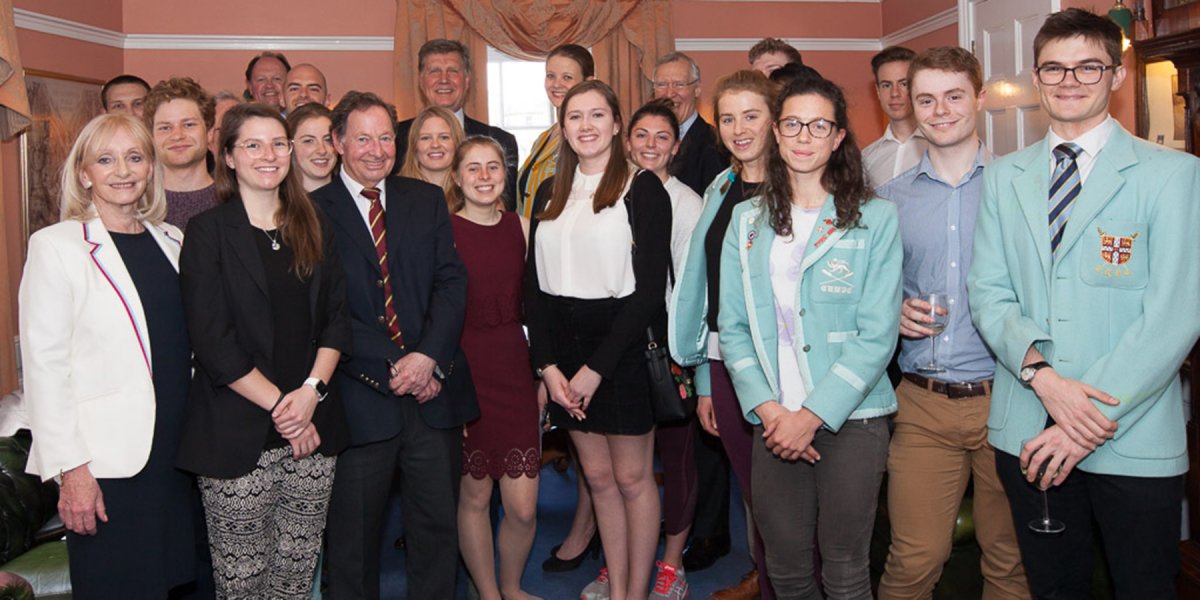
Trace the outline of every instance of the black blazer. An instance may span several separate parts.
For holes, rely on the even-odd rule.
[[[665,334],[665,296],[670,260],[670,243],[672,220],[670,198],[658,177],[649,171],[643,171],[635,177],[629,191],[632,209],[636,214],[633,241],[637,249],[632,261],[637,288],[615,318],[610,333],[585,363],[604,378],[612,377],[621,358],[634,346],[646,347],[646,327],[653,327],[660,340]],[[530,241],[524,283],[524,296],[526,320],[529,332],[531,360],[536,369],[556,362],[553,329],[558,326],[547,317],[546,303],[551,297],[540,289],[536,261],[536,234],[540,220],[531,221]],[[536,194],[534,215],[548,204],[554,186],[552,177],[542,182]]]
[[[419,352],[435,360],[444,378],[440,395],[420,405],[420,416],[429,427],[445,429],[458,427],[480,415],[467,363],[458,345],[465,314],[467,275],[455,249],[448,211],[441,188],[409,178],[390,177],[385,180],[389,278],[400,327],[407,351]],[[332,222],[333,235],[346,277],[347,300],[352,326],[354,353],[341,363],[333,384],[341,391],[353,446],[393,438],[404,426],[398,401],[388,387],[390,362],[398,361],[405,353],[389,338],[385,321],[385,296],[378,258],[369,230],[339,174],[335,173],[332,182],[311,194]]]
[[[680,148],[668,168],[669,172],[702,197],[706,189],[720,173],[729,166],[729,161],[719,148],[716,133],[711,125],[698,116],[680,142]]]
[[[179,467],[209,477],[232,478],[253,471],[273,424],[269,413],[227,387],[256,368],[272,382],[274,331],[272,319],[263,317],[271,311],[265,271],[253,236],[259,235],[251,225],[240,198],[234,198],[191,219],[180,258],[180,277],[184,307],[195,363],[184,430],[178,456]],[[323,217],[324,256],[309,279],[309,296],[305,300],[311,309],[311,344],[307,354],[308,365],[314,362],[318,348],[326,347],[350,353],[350,323],[345,301],[344,279],[328,225]],[[312,420],[322,440],[317,452],[331,456],[343,450],[349,439],[339,397],[332,393],[316,407]]]
[[[464,130],[467,137],[483,135],[491,137],[500,143],[505,152],[506,172],[506,183],[503,199],[506,210],[514,212],[516,205],[516,193],[518,158],[518,145],[514,136],[505,130],[471,118],[464,114]],[[414,119],[408,119],[397,124],[396,148],[396,166],[397,174],[406,157],[407,139]]]

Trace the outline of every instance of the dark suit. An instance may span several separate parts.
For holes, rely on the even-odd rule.
[[[700,496],[694,518],[692,535],[699,539],[729,539],[729,463],[719,442],[698,427],[699,434],[695,449],[700,489],[713,491]],[[720,173],[729,166],[729,162],[718,148],[716,133],[711,125],[698,115],[680,142],[680,147],[669,167],[669,172],[703,198],[706,189]]]
[[[669,172],[702,197],[706,189],[718,174],[729,166],[729,160],[719,151],[716,133],[712,126],[698,115],[680,142],[680,148],[668,168]]]
[[[254,236],[261,235],[250,223],[241,200],[236,198],[191,219],[180,259],[181,288],[190,337],[197,366],[190,389],[186,424],[177,455],[180,468],[205,476],[230,479],[253,471],[273,426],[270,414],[227,386],[257,368],[271,382],[278,382],[274,374],[274,330],[267,278]],[[307,365],[314,363],[318,348],[332,348],[344,354],[350,351],[350,322],[346,311],[344,279],[333,244],[325,244],[323,260],[316,264],[308,283],[311,321]],[[334,457],[349,441],[338,394],[332,393],[316,407],[312,419],[322,440],[317,452]]]
[[[339,173],[330,184],[313,193],[313,198],[331,219],[334,238],[346,275],[347,302],[351,316],[354,352],[341,364],[333,384],[342,393],[352,444],[339,458],[327,531],[331,591],[338,600],[379,597],[379,553],[387,500],[394,472],[399,471],[408,552],[408,598],[453,598],[458,557],[456,511],[462,458],[461,426],[479,415],[469,372],[458,346],[466,302],[466,271],[454,248],[448,211],[440,188],[408,178],[390,177],[384,181],[389,276],[394,303],[406,351],[390,340],[385,323],[385,290],[371,233]],[[399,360],[406,352],[418,352],[435,360],[444,378],[440,395],[420,405],[412,395],[396,397],[389,389],[389,363]]]
[[[505,209],[509,211],[514,211],[516,207],[516,195],[515,191],[517,179],[518,155],[518,146],[515,137],[505,130],[471,118],[464,114],[464,130],[467,137],[476,136],[488,136],[499,142],[505,152],[506,174],[506,184],[503,197]],[[407,142],[413,119],[408,119],[397,124],[396,147],[396,169],[398,170],[406,158]]]

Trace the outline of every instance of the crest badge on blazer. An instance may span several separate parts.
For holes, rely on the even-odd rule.
[[[1129,236],[1118,236],[1110,234],[1097,227],[1100,241],[1099,248],[1100,257],[1104,264],[1095,266],[1095,271],[1109,277],[1118,277],[1132,274],[1128,266],[1122,267],[1132,258],[1134,249],[1134,242],[1141,232],[1135,232]]]

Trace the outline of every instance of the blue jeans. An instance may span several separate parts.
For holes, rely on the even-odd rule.
[[[777,597],[781,600],[815,600],[821,598],[814,575],[814,540],[820,545],[824,594],[829,600],[872,599],[869,570],[869,549],[882,477],[886,468],[889,439],[887,416],[869,419],[848,420],[837,434],[822,428],[815,435],[813,445],[822,457],[814,466],[802,461],[785,461],[773,455],[762,439],[763,428],[756,425],[752,455],[753,513],[765,544],[767,569]]]

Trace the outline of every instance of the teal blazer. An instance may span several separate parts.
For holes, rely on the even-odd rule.
[[[719,174],[707,188],[703,197],[703,209],[689,241],[684,263],[676,278],[668,309],[668,345],[674,361],[683,366],[695,366],[694,384],[698,395],[711,396],[711,379],[708,361],[708,341],[709,331],[706,318],[707,312],[708,285],[706,269],[705,238],[735,176],[731,167]]]
[[[896,397],[885,371],[898,342],[900,305],[902,296],[902,252],[895,204],[876,198],[862,206],[861,227],[845,231],[831,226],[837,219],[831,195],[820,211],[801,265],[802,273],[795,304],[798,308],[795,353],[808,393],[804,406],[819,416],[830,430],[837,432],[847,419],[862,419],[895,413]],[[720,348],[746,418],[754,424],[761,422],[754,410],[758,405],[778,398],[778,348],[776,310],[769,270],[770,251],[775,235],[759,197],[735,206],[731,225],[725,237],[721,259],[720,310]]]
[[[1118,422],[1116,437],[1099,447],[1077,467],[1092,473],[1160,477],[1178,475],[1188,470],[1179,368],[1200,334],[1200,196],[1200,159],[1140,140],[1115,125],[1072,209],[1055,262],[1051,258],[1047,220],[1051,149],[1045,140],[994,162],[986,171],[968,286],[973,321],[998,360],[988,425],[991,445],[1016,456],[1023,442],[1043,430],[1048,413],[1031,389],[1021,385],[1016,374],[1029,347],[1034,344],[1061,375],[1090,384],[1121,401],[1117,407],[1096,403],[1105,416]]]

